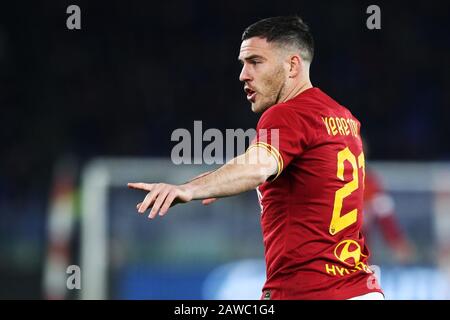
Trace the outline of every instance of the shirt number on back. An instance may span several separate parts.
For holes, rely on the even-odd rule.
[[[346,148],[337,153],[337,177],[344,182],[344,165],[346,160],[351,164],[352,170],[352,180],[345,184],[343,187],[336,191],[335,195],[333,211],[332,217],[329,229],[330,234],[334,235],[357,221],[357,210],[356,208],[346,213],[342,214],[342,210],[344,198],[350,195],[359,188],[358,168],[362,169],[363,177],[363,183],[364,185],[365,169],[365,161],[363,152],[357,158],[350,150],[347,146]]]

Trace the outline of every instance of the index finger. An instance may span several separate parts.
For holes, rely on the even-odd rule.
[[[139,183],[128,183],[127,185],[129,188],[143,190],[147,191],[151,191],[154,185],[155,184]]]

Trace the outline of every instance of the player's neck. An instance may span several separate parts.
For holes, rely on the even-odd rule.
[[[289,90],[287,95],[283,98],[281,102],[284,102],[290,100],[298,95],[304,91],[313,87],[311,81],[308,79],[304,80],[306,81],[299,82]]]

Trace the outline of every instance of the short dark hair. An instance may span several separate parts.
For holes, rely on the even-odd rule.
[[[243,33],[242,37],[242,41],[254,37],[258,37],[266,39],[267,42],[274,42],[283,45],[295,45],[299,49],[302,58],[307,61],[312,62],[314,54],[314,41],[308,25],[298,16],[280,16],[276,17],[272,17],[261,20],[247,27]]]

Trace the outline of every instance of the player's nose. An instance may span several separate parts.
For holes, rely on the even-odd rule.
[[[239,80],[242,82],[244,82],[252,80],[252,78],[249,72],[248,73],[248,68],[244,65],[242,68],[241,72],[239,76]]]

